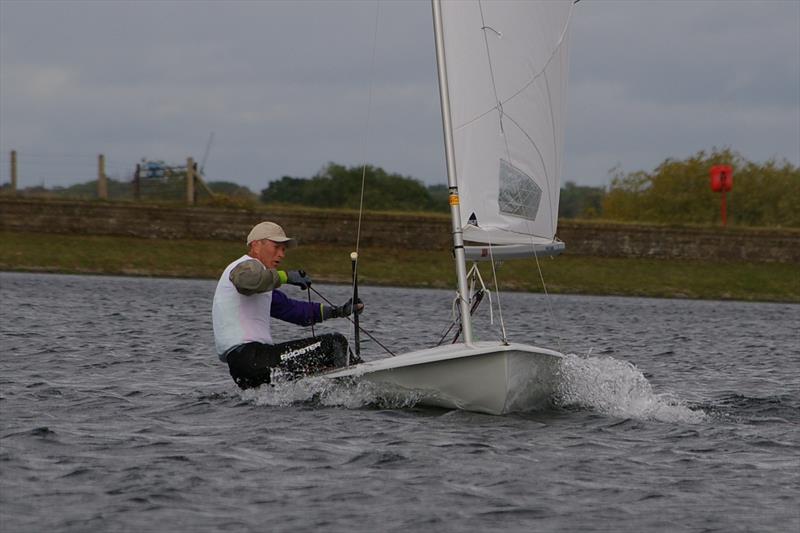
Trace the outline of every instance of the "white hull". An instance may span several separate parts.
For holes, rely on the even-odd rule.
[[[463,344],[447,345],[408,353],[325,374],[325,378],[335,379],[348,377],[375,383],[393,390],[407,391],[419,398],[418,404],[479,412],[497,415],[545,408],[551,404],[558,382],[558,370],[562,355],[555,351],[519,344],[504,345],[494,342],[482,342],[467,346]]]

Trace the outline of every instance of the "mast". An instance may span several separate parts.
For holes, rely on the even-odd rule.
[[[464,246],[457,181],[454,145],[444,47],[440,0],[432,0],[432,4],[439,87],[445,146],[452,228],[462,329],[464,343],[468,345],[472,344],[472,332]]]

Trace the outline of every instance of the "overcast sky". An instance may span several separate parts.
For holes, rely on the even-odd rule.
[[[61,185],[95,179],[96,153],[106,154],[110,176],[125,179],[142,157],[181,165],[189,155],[201,161],[211,133],[215,135],[205,168],[208,179],[237,181],[257,192],[282,175],[309,177],[330,161],[356,166],[365,161],[430,184],[446,182],[429,1],[338,2],[207,1],[78,1],[0,0],[0,182],[9,181],[9,150],[19,151],[20,187]],[[651,169],[666,158],[683,158],[700,150],[729,146],[756,162],[776,157],[800,166],[800,2],[796,0],[635,1],[583,0],[573,10],[564,180],[587,185],[606,185],[610,168],[618,164],[626,171]],[[374,69],[370,66],[378,14]]]

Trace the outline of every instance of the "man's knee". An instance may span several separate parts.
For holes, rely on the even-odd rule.
[[[346,351],[348,346],[348,342],[346,338],[343,334],[337,332],[333,332],[335,333],[328,334],[330,338],[330,342],[332,346],[339,350]]]
[[[349,356],[349,346],[347,338],[341,333],[335,332],[325,335],[323,347],[325,352],[330,359],[334,367],[339,368],[345,367],[349,365],[361,362],[361,360],[357,358]]]
[[[230,373],[236,384],[242,389],[254,388],[271,381],[271,372],[280,360],[278,357],[268,352],[268,346],[254,342],[242,345],[228,354],[228,364]]]

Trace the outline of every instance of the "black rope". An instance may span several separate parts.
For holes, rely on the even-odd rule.
[[[379,341],[371,334],[359,325],[359,330],[365,334],[373,341],[377,344],[389,354],[392,356],[396,355],[389,349]],[[329,305],[333,306],[335,305],[318,291],[312,287],[309,288]],[[356,324],[350,316],[346,317],[350,322]],[[357,310],[357,306],[353,306],[354,312]]]
[[[359,315],[357,307],[359,302],[358,291],[358,278],[357,267],[358,257],[356,252],[354,252],[355,258],[351,255],[353,286],[353,308],[354,312],[353,317],[354,318],[353,323],[355,324],[354,335],[355,352],[356,356],[360,358],[360,338],[359,334],[360,332]]]
[[[311,285],[307,286],[307,295],[308,303],[310,304],[312,303],[310,286]],[[312,336],[315,340],[316,338],[315,332],[314,328],[313,315],[312,316],[311,328]],[[320,310],[320,317],[321,321],[323,319],[322,314],[322,310]]]
[[[461,321],[459,316],[459,319],[452,322],[448,328],[442,336],[437,344],[438,347],[443,343],[445,339],[456,325],[459,324],[459,327],[451,343],[453,344],[457,342],[457,340],[460,335],[462,331]],[[473,303],[470,310],[470,316],[472,316],[481,302],[483,298],[485,290],[481,289],[474,295]]]

